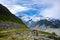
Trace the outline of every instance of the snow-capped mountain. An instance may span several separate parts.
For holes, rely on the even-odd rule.
[[[23,15],[19,15],[18,17],[23,20],[24,23],[27,24],[28,27],[32,27],[36,24],[35,23],[42,19],[44,19],[40,16],[35,16],[37,15],[31,16],[29,16],[25,14],[21,14]],[[31,26],[31,25],[32,25],[33,26]]]
[[[51,20],[49,21],[45,19],[46,20],[41,20],[35,23],[34,27],[33,28],[41,29],[44,30],[42,29],[54,28],[60,28],[60,20]]]
[[[59,19],[55,19],[46,17],[44,17],[40,15],[36,16],[38,15],[30,16],[29,16],[25,14],[22,15],[18,17],[21,18],[23,21],[28,27],[33,28],[38,25],[39,25],[39,27],[43,25],[45,25],[45,27],[50,28],[60,28],[60,20]]]

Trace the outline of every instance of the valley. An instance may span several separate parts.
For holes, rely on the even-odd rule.
[[[0,5],[0,40],[60,40],[60,36],[58,35],[54,32],[50,33],[48,32],[49,30],[45,32],[45,30],[43,31],[35,29],[31,29],[20,19],[10,12],[6,7],[1,4]],[[31,26],[33,26],[32,24]],[[38,27],[37,25],[36,27]],[[43,25],[43,27],[44,27],[44,26]],[[52,31],[52,30],[51,29],[51,31]]]

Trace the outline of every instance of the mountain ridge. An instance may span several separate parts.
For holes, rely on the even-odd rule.
[[[39,20],[35,21],[29,17],[25,17],[26,18],[28,19],[28,21],[26,21],[23,19],[24,17],[23,15],[22,18],[20,17],[19,18],[21,18],[29,27],[33,27],[36,26],[37,24],[42,25],[45,24],[45,26],[51,26],[51,28],[60,28],[59,26],[60,26],[60,20],[59,19],[49,18],[49,17],[37,16],[37,19],[39,17]],[[33,17],[34,18],[34,17]],[[33,25],[32,25],[33,24]],[[31,25],[32,25],[32,26]]]
[[[12,27],[13,24],[13,29],[14,27],[19,28],[19,26],[22,26],[24,29],[25,27],[28,28],[23,22],[23,21],[10,12],[8,9],[9,9],[2,5],[2,4],[0,4],[0,27],[2,27],[3,26],[3,23],[5,25],[5,28],[7,26],[7,27]],[[9,26],[9,25],[11,25]],[[18,26],[18,27],[17,27]]]

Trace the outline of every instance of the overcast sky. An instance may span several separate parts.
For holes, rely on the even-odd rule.
[[[60,17],[60,0],[0,0],[0,4],[2,4],[8,8],[11,12],[12,13],[16,15],[25,14],[29,16],[33,16],[32,17],[35,15],[41,15],[45,17],[55,18],[59,19]]]

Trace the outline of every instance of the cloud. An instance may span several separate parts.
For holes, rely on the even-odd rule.
[[[53,5],[49,8],[44,9],[40,14],[46,17],[55,18],[55,19],[59,19],[60,18],[59,14],[60,16],[60,1],[54,1],[50,4]]]
[[[10,11],[14,14],[16,14],[17,12],[26,11],[24,10],[29,10],[30,8],[25,7],[18,5],[11,5],[9,8]]]
[[[11,12],[12,14],[16,14],[18,12],[23,11],[31,9],[30,8],[22,6],[17,4],[17,2],[21,2],[17,0],[0,0],[0,4],[2,4],[8,8]]]
[[[13,0],[0,0],[0,3],[4,5],[10,5],[14,4]]]
[[[39,15],[36,16],[41,15],[45,17],[55,18],[59,19],[60,17],[60,0],[0,0],[0,3],[4,5],[14,14],[22,11],[26,11],[31,9],[35,9],[38,10],[38,13],[35,13]],[[35,18],[33,17],[32,15],[33,19]],[[38,19],[37,17],[36,19]],[[34,14],[34,15],[35,15],[36,14]]]
[[[39,7],[39,10],[38,13],[39,11],[38,15],[43,15],[41,16],[52,18],[59,19],[60,18],[59,14],[60,16],[60,0],[33,0],[34,3],[39,5],[40,6],[36,6]],[[35,5],[34,6],[36,7]]]
[[[5,6],[9,9],[12,14],[15,14],[19,12],[31,9],[31,8],[24,7],[20,5],[3,5]]]

